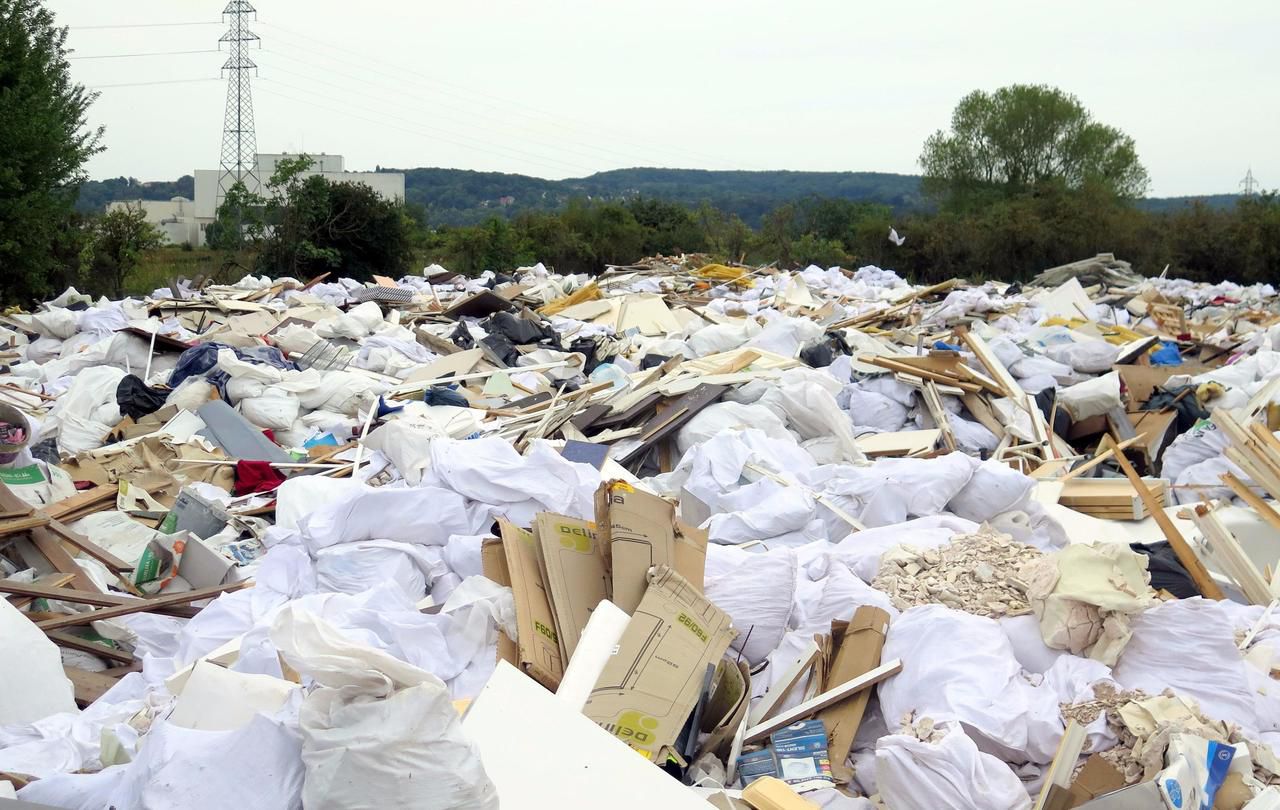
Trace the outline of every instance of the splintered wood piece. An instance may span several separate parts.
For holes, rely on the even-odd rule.
[[[1116,461],[1139,495],[1148,511],[1168,540],[1179,560],[1186,569],[1202,594],[1208,598],[1220,600],[1225,598],[1223,591],[1213,579],[1199,557],[1180,532],[1144,483],[1123,452],[1115,453]],[[1108,435],[1102,440],[1110,446],[1115,444]]]

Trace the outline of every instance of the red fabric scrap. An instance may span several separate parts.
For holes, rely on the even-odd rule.
[[[235,468],[235,481],[234,494],[240,496],[255,493],[273,492],[287,478],[265,461],[239,460]]]

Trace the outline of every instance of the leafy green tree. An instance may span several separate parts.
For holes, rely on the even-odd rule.
[[[206,243],[211,249],[232,252],[241,249],[246,241],[255,242],[263,238],[265,226],[262,213],[267,203],[261,196],[251,193],[243,183],[237,180],[228,191],[217,211],[215,220],[206,227],[205,236]]]
[[[927,139],[919,160],[924,170],[924,189],[954,207],[979,206],[990,199],[1019,194],[1046,183],[1061,183],[1073,191],[1094,184],[1117,196],[1128,198],[1140,197],[1148,187],[1148,174],[1138,159],[1133,139],[1116,128],[1097,122],[1075,96],[1045,85],[1011,85],[989,93],[978,90],[964,97],[953,111],[950,131],[938,131]]]
[[[93,293],[105,292],[115,297],[123,297],[126,278],[137,265],[144,252],[159,247],[164,241],[161,233],[148,222],[143,207],[135,203],[113,209],[89,225],[89,237],[81,252],[81,271],[87,289]]]
[[[306,155],[280,161],[268,185],[268,194],[262,204],[261,226],[255,218],[245,233],[257,243],[259,271],[272,275],[304,279],[332,271],[360,280],[367,280],[374,274],[398,275],[409,272],[415,253],[415,225],[412,218],[399,203],[382,199],[371,187],[362,184],[331,183],[320,174],[306,174],[314,162]],[[257,207],[251,194],[242,199],[229,199],[243,211]],[[219,217],[237,215],[225,203]]]
[[[71,268],[57,263],[57,243],[64,239],[79,185],[85,178],[83,167],[88,158],[101,151],[102,128],[87,127],[87,110],[96,96],[71,80],[66,48],[67,28],[56,26],[54,16],[39,0],[0,0],[0,283],[4,298],[25,300],[43,296],[65,281]]]
[[[669,255],[706,250],[707,239],[693,213],[683,205],[675,202],[653,198],[639,197],[627,202],[626,207],[644,231],[641,250],[644,255]]]

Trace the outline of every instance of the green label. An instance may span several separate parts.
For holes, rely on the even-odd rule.
[[[149,545],[143,552],[136,566],[134,576],[134,584],[139,585],[158,579],[160,570],[161,561]]]
[[[31,465],[23,468],[7,469],[0,469],[0,481],[8,485],[27,486],[45,483],[45,478],[37,465]]]

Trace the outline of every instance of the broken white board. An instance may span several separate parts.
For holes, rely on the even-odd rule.
[[[461,721],[464,731],[478,749],[486,772],[497,788],[502,810],[596,810],[605,805],[611,810],[707,810],[704,800],[592,721],[503,660]]]
[[[54,714],[77,711],[73,685],[64,672],[60,650],[35,624],[5,599],[0,599],[0,709],[0,726],[32,723]]]
[[[173,725],[194,730],[215,731],[232,731],[247,726],[257,714],[273,715],[282,708],[298,685],[267,675],[234,672],[207,661],[197,663],[184,686],[169,720]]]

